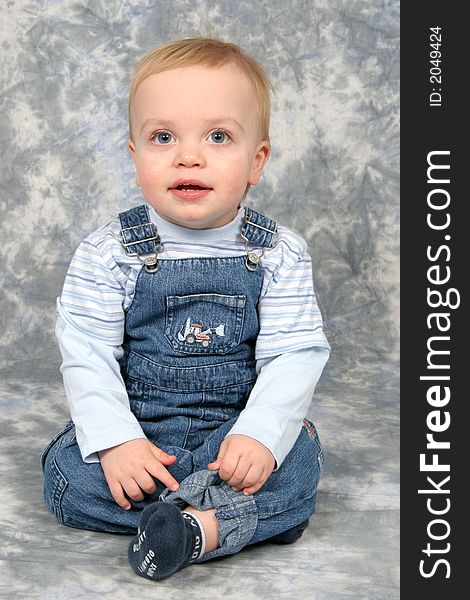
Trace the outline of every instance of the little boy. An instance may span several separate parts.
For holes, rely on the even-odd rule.
[[[135,164],[137,181],[146,203],[121,213],[117,220],[97,230],[81,243],[71,262],[58,305],[57,336],[63,359],[61,370],[72,419],[50,443],[43,454],[45,504],[62,524],[78,528],[135,534],[127,553],[135,573],[158,581],[189,564],[236,552],[256,542],[291,543],[300,537],[314,511],[323,458],[316,428],[305,416],[329,352],[313,290],[311,264],[305,240],[242,203],[250,186],[257,183],[269,155],[270,83],[262,67],[235,45],[208,38],[192,38],[166,44],[141,59],[132,83],[129,102],[129,150]]]

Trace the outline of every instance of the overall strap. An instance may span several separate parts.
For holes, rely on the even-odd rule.
[[[251,208],[249,207],[245,207],[244,223],[242,228],[241,235],[246,241],[252,243],[253,245],[271,248],[274,244],[273,243],[275,235],[277,232],[277,225],[276,221],[272,220]]]
[[[246,242],[246,251],[247,255],[245,261],[246,268],[250,271],[256,271],[262,256],[266,248],[273,248],[275,237],[277,233],[277,222],[248,207],[245,207],[244,223],[241,232],[241,236]],[[260,254],[249,250],[250,243],[254,245],[263,247]]]
[[[118,214],[121,225],[121,237],[122,243],[128,255],[142,257],[147,271],[155,273],[158,269],[157,255],[161,248],[161,240],[156,226],[150,220],[147,206],[143,204]],[[273,248],[278,223],[249,207],[245,207],[244,221],[241,232],[241,236],[246,242],[247,255],[246,264],[248,270],[255,271],[265,248]],[[261,254],[248,251],[249,244],[263,248]]]
[[[144,261],[147,272],[154,272],[158,271],[157,255],[161,248],[161,240],[156,226],[150,220],[148,208],[144,203],[119,214],[119,218],[121,226],[121,242],[126,252],[130,256],[139,256]]]

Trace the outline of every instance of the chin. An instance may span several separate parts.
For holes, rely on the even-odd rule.
[[[184,208],[184,210],[179,211],[175,214],[171,215],[170,218],[173,222],[187,228],[202,229],[213,227],[213,223],[219,221],[220,217],[216,216],[212,216],[205,211],[202,207],[198,207],[194,205],[191,205]]]

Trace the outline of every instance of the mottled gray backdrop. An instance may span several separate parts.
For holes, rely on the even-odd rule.
[[[398,598],[398,265],[399,21],[397,0],[305,0],[279,1],[179,0],[171,2],[144,0],[7,0],[0,7],[1,204],[0,209],[1,460],[0,487],[1,517],[0,596],[6,598],[130,598],[143,589],[154,598],[162,586],[176,598],[185,598],[189,581],[193,594],[217,598],[307,597],[322,600],[341,598]],[[251,190],[247,201],[307,238],[315,264],[315,282],[333,352],[309,413],[319,428],[325,448],[326,467],[319,494],[318,513],[301,541],[289,548],[266,546],[247,550],[236,556],[185,570],[156,586],[132,576],[126,565],[126,539],[66,529],[55,523],[42,507],[39,459],[41,449],[67,416],[54,334],[55,304],[70,259],[81,238],[140,200],[127,150],[126,104],[130,75],[137,59],[150,49],[171,39],[211,33],[235,42],[264,63],[276,86],[272,119],[272,154],[260,184]]]

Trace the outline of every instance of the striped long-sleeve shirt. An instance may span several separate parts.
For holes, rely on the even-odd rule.
[[[63,358],[62,371],[69,404],[83,458],[88,461],[96,460],[96,451],[145,435],[131,411],[117,362],[121,356],[126,312],[133,299],[137,277],[143,264],[137,257],[128,257],[120,242],[120,223],[116,220],[94,232],[81,243],[71,262],[58,303],[58,321],[56,331]],[[323,331],[322,317],[316,301],[312,277],[312,265],[305,240],[280,225],[275,246],[264,251],[260,264],[263,269],[263,283],[258,307],[260,330],[256,345],[256,357],[259,376],[246,407],[231,432],[249,435],[267,446],[275,456],[278,467],[295,442],[312,396],[314,388],[329,354],[329,346]],[[243,213],[242,208],[233,222],[222,227],[208,230],[192,230],[169,223],[161,218],[149,207],[152,221],[156,224],[163,244],[158,260],[175,259],[199,256],[240,256],[246,253],[245,242],[240,236]]]

